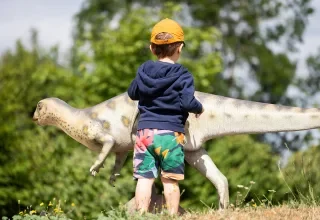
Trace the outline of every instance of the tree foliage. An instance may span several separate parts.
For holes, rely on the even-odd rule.
[[[114,20],[107,20],[108,14],[98,14],[94,11],[91,12],[97,20],[85,30],[79,27],[78,31],[82,33],[81,37],[75,38],[76,45],[73,49],[74,54],[73,59],[73,67],[82,74],[91,76],[89,83],[90,87],[94,92],[102,97],[107,97],[114,96],[127,90],[128,85],[135,76],[137,68],[144,62],[149,59],[154,59],[149,49],[150,28],[157,22],[160,17],[170,17],[174,14],[182,14],[181,7],[170,4],[166,4],[162,10],[141,7],[137,7],[127,12],[119,11],[119,19],[117,25],[113,24]],[[191,39],[184,50],[181,62],[187,66],[191,72],[195,72],[197,87],[208,91],[214,77],[221,69],[221,59],[219,54],[214,52],[209,53],[202,49],[202,45],[211,46],[219,39],[219,32],[213,28],[185,27],[185,37]]]
[[[18,214],[18,199],[22,210],[31,205],[36,208],[43,201],[47,206],[53,198],[67,201],[68,204],[75,203],[77,207],[71,216],[76,217],[96,215],[102,210],[111,206],[117,205],[130,199],[134,188],[134,182],[129,174],[117,182],[117,188],[109,187],[108,182],[110,170],[113,164],[112,154],[107,161],[106,166],[97,177],[93,178],[89,173],[89,168],[97,155],[92,153],[63,133],[52,127],[41,128],[32,122],[32,116],[37,102],[46,97],[58,97],[77,107],[89,106],[89,100],[96,100],[96,94],[87,92],[82,85],[86,84],[85,79],[74,74],[67,69],[57,64],[57,47],[47,51],[42,51],[36,43],[29,51],[22,43],[18,41],[15,50],[6,52],[0,61],[0,77],[1,99],[0,118],[2,122],[0,126],[0,208],[0,216]],[[130,167],[128,171],[124,168],[123,173],[131,173]]]
[[[320,104],[319,100],[320,94],[320,48],[319,48],[317,53],[314,55],[309,56],[306,61],[306,65],[308,69],[307,75],[306,75],[302,77],[298,77],[293,85],[297,88],[299,88],[300,97],[298,97],[299,102],[304,106],[315,105],[319,106]]]
[[[292,105],[292,104],[303,107],[318,107],[319,109],[320,103],[319,101],[320,95],[320,47],[317,53],[308,57],[305,62],[307,68],[304,74],[301,73],[292,80],[292,84],[290,86],[291,93],[287,97],[283,97],[282,102],[287,105]],[[267,136],[271,136],[269,143],[279,149],[284,148],[284,146],[288,146],[292,150],[297,151],[304,147],[319,144],[318,138],[319,134],[319,130],[311,130],[300,132],[283,133],[279,135],[275,134],[270,134]],[[280,137],[280,142],[278,138],[274,138],[275,136]]]
[[[310,6],[310,0],[286,1],[255,1],[257,0],[243,1],[232,0],[228,1],[198,1],[192,0],[164,1],[154,0],[150,1],[142,0],[123,0],[117,1],[111,0],[87,0],[82,9],[76,16],[77,24],[75,35],[75,40],[86,40],[86,36],[88,32],[92,34],[93,40],[99,40],[104,26],[109,24],[120,15],[129,13],[139,7],[145,8],[149,11],[162,9],[169,12],[173,5],[179,5],[184,8],[183,13],[168,14],[177,19],[183,24],[192,24],[193,27],[200,27],[202,30],[206,28],[218,28],[222,35],[220,51],[224,59],[225,71],[232,73],[223,76],[226,80],[214,80],[211,84],[215,93],[225,95],[231,95],[230,87],[237,89],[239,93],[238,97],[245,97],[241,94],[245,84],[239,87],[239,82],[232,70],[238,65],[245,63],[251,76],[250,79],[258,82],[259,88],[253,96],[255,101],[278,102],[290,83],[292,77],[294,73],[295,66],[288,58],[286,54],[275,54],[270,48],[270,44],[274,43],[285,42],[288,50],[294,51],[298,42],[302,42],[302,36],[308,21],[308,16],[314,11]],[[194,40],[192,35],[189,39],[187,35],[186,42]],[[157,15],[152,16],[158,19]],[[193,72],[196,76],[198,72]],[[196,54],[200,57],[201,53]],[[218,75],[215,79],[219,79]]]

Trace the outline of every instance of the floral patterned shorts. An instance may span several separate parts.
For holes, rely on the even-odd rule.
[[[134,173],[133,175],[135,179],[146,178],[157,178],[158,176],[159,168],[161,168],[161,173],[162,177],[170,179],[179,180],[184,180],[184,155],[183,146],[185,141],[185,137],[183,133],[168,130],[146,129],[137,131],[136,140],[134,150],[134,154],[133,163]]]

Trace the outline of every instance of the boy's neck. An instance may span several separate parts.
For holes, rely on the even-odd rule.
[[[167,57],[159,59],[159,61],[164,62],[170,63],[174,64],[176,62],[174,60],[169,57]]]

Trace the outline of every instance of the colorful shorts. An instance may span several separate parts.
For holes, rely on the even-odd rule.
[[[183,133],[166,130],[148,129],[144,129],[137,132],[136,141],[134,149],[134,154],[133,163],[134,173],[133,175],[135,179],[144,178],[157,178],[158,176],[159,168],[161,168],[161,173],[162,177],[170,179],[179,180],[184,180],[184,155],[183,146],[185,141],[185,137]]]

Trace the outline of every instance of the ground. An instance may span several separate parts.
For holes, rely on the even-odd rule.
[[[208,220],[206,219],[215,220],[227,219],[234,220],[252,220],[250,219],[259,220],[285,220],[283,219],[298,220],[302,219],[305,220],[316,220],[320,219],[320,206],[309,207],[305,207],[301,206],[296,208],[291,208],[287,206],[276,206],[278,207],[264,208],[255,208],[249,207],[251,208],[232,209],[221,211],[210,210],[206,213],[187,213],[180,218],[186,220]]]
[[[148,213],[141,215],[137,212],[129,211],[123,206],[109,210],[102,211],[99,215],[89,219],[106,220],[114,219],[129,220],[200,220],[274,220],[320,220],[320,205],[301,205],[293,204],[291,205],[283,205],[266,207],[262,206],[255,207],[251,206],[239,208],[230,208],[220,211],[208,208],[205,208],[201,211],[186,210],[186,213],[180,216],[170,216],[166,211],[156,214]],[[66,214],[68,213],[46,212],[47,216],[40,216],[42,212],[38,212],[30,213],[29,212],[14,216],[15,220],[21,219],[26,220],[46,220],[55,219],[64,220],[75,219],[71,217],[66,217],[72,213]],[[5,217],[1,219],[9,219]],[[82,218],[86,220],[86,217]]]

